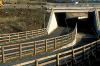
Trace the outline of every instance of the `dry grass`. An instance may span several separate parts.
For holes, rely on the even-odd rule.
[[[43,13],[41,9],[1,9],[0,12],[0,33],[9,33],[22,31],[31,30],[35,29],[42,28],[44,19],[43,17]]]

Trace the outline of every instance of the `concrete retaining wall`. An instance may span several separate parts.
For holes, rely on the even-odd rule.
[[[47,27],[47,30],[48,34],[51,34],[58,26],[55,14],[52,10],[50,17]]]

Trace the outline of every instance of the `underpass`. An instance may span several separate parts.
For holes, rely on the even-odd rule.
[[[71,14],[71,17],[69,19],[66,19],[66,22],[67,22],[69,28],[73,28],[73,24],[75,24],[76,23],[77,24],[77,38],[76,39],[77,39],[77,43],[79,45],[79,44],[87,44],[88,43],[97,40],[98,37],[98,34],[97,34],[96,23],[95,22],[96,19],[95,19],[94,12],[85,12],[85,13],[84,12],[83,13],[76,13],[76,16],[74,15],[72,16],[72,14]],[[68,14],[69,17],[70,15]],[[85,14],[85,17],[84,14]],[[80,14],[78,15],[78,14]],[[80,17],[80,16],[82,16]],[[73,13],[74,14],[74,13]],[[83,16],[82,15],[83,15]],[[79,17],[78,17],[79,16]],[[82,17],[83,17],[83,18]],[[90,40],[90,41],[89,41]]]
[[[73,29],[75,25],[76,23],[77,25],[77,38],[76,36],[77,43],[75,43],[79,45],[80,44],[86,44],[93,41],[97,40],[98,36],[96,23],[95,12],[94,11],[92,12],[55,12],[56,18],[59,26],[63,26],[66,27],[66,32],[69,33],[72,29],[73,31]]]
[[[57,20],[57,23],[56,21],[54,22],[58,25],[57,28],[54,29],[53,27],[53,33],[52,31],[49,35],[43,36],[33,40],[33,39],[30,41],[35,41],[43,39],[46,39],[59,36],[66,34],[69,34],[72,30],[73,32],[73,29],[77,23],[77,35],[76,39],[78,43],[77,45],[81,46],[79,45],[80,43],[81,42],[81,44],[81,45],[92,42],[95,40],[97,40],[97,37],[95,29],[97,27],[93,27],[95,26],[95,17],[93,17],[90,15],[87,16],[90,18],[85,17],[87,18],[78,19],[78,17],[70,18],[66,18],[66,14],[65,13],[61,14],[63,13],[55,13],[57,14],[54,13]],[[59,47],[61,48],[59,51],[55,52],[56,51],[52,52],[47,52],[43,53],[43,55],[43,56],[42,55],[42,54],[39,54],[38,56],[39,59],[40,57],[39,55],[41,55],[41,56],[42,57],[46,56],[52,55],[52,53],[55,54],[69,50],[69,48],[63,48]],[[33,60],[38,58],[36,57],[37,56],[31,57],[29,58],[31,59],[27,58],[27,61],[25,57],[24,59],[19,61],[19,60],[15,62],[13,63],[12,61],[11,64],[14,65],[14,63],[17,64],[18,64],[22,63],[26,61],[26,62],[30,60],[30,59]],[[9,63],[7,64],[3,64],[5,65],[9,65]],[[88,38],[89,40],[88,42],[87,40]],[[85,39],[84,41],[83,39],[84,38]],[[25,44],[27,42],[26,40]],[[74,45],[76,44],[75,42]],[[88,14],[90,14],[89,12]],[[93,13],[92,15],[94,15]],[[62,44],[61,42],[60,44]],[[61,16],[63,17],[60,17]],[[92,19],[94,20],[91,20]],[[83,41],[80,41],[82,40]]]
[[[83,34],[82,34],[82,31],[80,31],[81,34],[77,33],[77,38],[76,39],[78,38],[79,40],[77,40],[77,42],[79,41],[79,42],[81,42],[81,43],[77,43],[78,46],[79,47],[79,44],[83,45],[84,44],[90,43],[93,42],[94,40],[97,40],[92,38],[96,38],[95,34],[89,34],[89,33],[84,34],[84,31],[83,31]],[[53,52],[50,52],[48,53],[48,52],[41,54],[41,56],[45,57],[44,56],[48,56],[53,54],[56,54],[61,52],[63,52],[68,50],[72,48],[63,48],[59,50],[57,50]],[[65,21],[65,24],[62,24],[60,23],[60,25],[58,24],[59,26],[65,26],[67,29],[69,29],[69,31],[66,30],[66,33],[71,33],[69,32],[70,30],[72,30],[72,28],[74,28],[74,25],[72,23],[74,22],[74,20],[72,20],[73,22],[72,23],[69,23],[69,24],[67,23],[68,25],[65,25],[67,20]],[[52,33],[49,35],[50,38],[50,35],[57,36],[57,35],[61,35],[61,32],[66,29],[59,27],[57,29],[54,30],[54,33]],[[21,63],[22,62],[16,61],[17,63]],[[37,56],[35,56],[35,58],[38,57],[40,58],[38,55]],[[58,23],[61,22],[60,19],[58,21],[59,21]],[[87,41],[87,38],[89,38],[89,41]],[[78,24],[77,24],[77,28],[78,28]],[[34,60],[34,59],[31,59],[31,60]],[[71,22],[71,20],[69,22]],[[63,20],[62,22],[64,22]],[[75,25],[76,23],[74,23]],[[84,24],[82,23],[82,25]],[[46,37],[48,37],[47,35]],[[84,38],[84,41],[83,38]],[[78,29],[77,30],[78,31]],[[84,43],[82,44],[82,43]],[[86,24],[86,23],[85,23]],[[72,25],[71,24],[72,24]],[[70,29],[69,28],[70,28]],[[84,30],[84,29],[83,30]],[[39,39],[38,39],[39,40]],[[92,39],[92,40],[91,39]],[[82,40],[82,41],[81,41]],[[25,62],[25,61],[24,62]]]

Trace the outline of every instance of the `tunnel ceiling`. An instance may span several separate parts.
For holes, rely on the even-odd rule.
[[[76,13],[75,11],[75,13],[70,12],[66,13],[67,20],[69,18],[79,17],[83,17],[84,16],[88,17],[88,12],[83,13],[82,11],[82,13],[80,12]]]

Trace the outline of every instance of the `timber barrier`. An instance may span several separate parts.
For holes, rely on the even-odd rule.
[[[100,47],[100,39],[98,40],[93,42],[79,47],[75,48],[72,47],[70,50],[56,54],[41,58],[34,60],[29,61],[22,63],[14,65],[12,66],[26,66],[32,64],[32,66],[47,66],[51,65],[55,66],[55,65],[59,66],[63,64],[66,64],[66,66],[70,66],[68,65],[70,62],[71,66],[74,66],[72,65],[77,64],[81,62],[83,63],[86,59],[87,60],[89,61],[87,62],[91,64],[89,58],[90,60],[90,56],[94,57],[95,58],[96,58],[96,54]]]
[[[21,32],[16,33],[4,34],[0,34],[0,44],[1,44],[14,41],[19,40],[25,39],[34,38],[45,35],[46,33],[46,28],[44,28],[42,29],[34,30]]]
[[[67,45],[68,45],[68,44],[73,42],[73,39],[74,41],[76,36],[77,26],[72,32],[66,35],[58,36],[60,37],[55,37],[47,39],[35,41],[27,42],[20,43],[10,44],[5,44],[0,47],[0,61],[4,63],[9,60],[15,59],[19,58],[20,59],[26,56],[32,56],[37,55],[41,53],[55,50]]]

